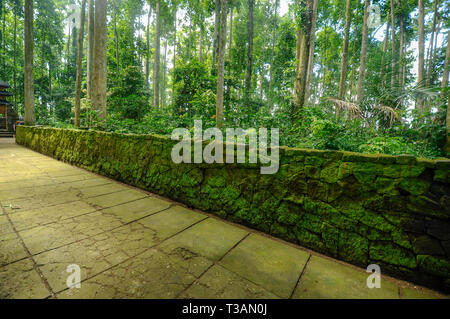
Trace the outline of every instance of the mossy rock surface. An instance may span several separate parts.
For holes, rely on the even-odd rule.
[[[171,159],[171,150],[177,142],[159,135],[143,135],[19,126],[16,137],[17,143],[57,159],[147,190],[193,207],[248,226],[339,259],[364,267],[377,261],[389,273],[440,289],[450,289],[445,283],[450,277],[450,171],[450,161],[421,159],[409,156],[369,155],[348,152],[311,150],[280,147],[280,169],[275,175],[261,175],[260,169],[261,163],[253,164],[246,163],[222,164],[191,163],[187,164],[175,164]]]

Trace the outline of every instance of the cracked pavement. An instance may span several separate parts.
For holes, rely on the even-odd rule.
[[[208,214],[186,208],[174,202],[55,160],[15,144],[13,139],[0,139],[0,298],[234,298],[238,299],[261,298],[448,298],[442,294],[382,275],[381,289],[368,289],[366,283],[368,275],[365,270],[324,256],[235,224],[226,222]],[[80,267],[81,288],[68,288],[66,281],[69,275],[66,268],[74,263]]]

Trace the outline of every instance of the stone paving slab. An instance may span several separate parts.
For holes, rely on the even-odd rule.
[[[0,268],[0,280],[1,284],[0,289],[0,299],[25,299],[30,298],[37,299],[46,298],[51,295],[39,275],[36,271],[31,260],[27,258],[21,261],[15,262]]]
[[[316,256],[312,256],[295,292],[292,298],[307,299],[334,298],[369,299],[394,299],[399,298],[399,289],[396,284],[388,280],[381,280],[381,289],[368,289],[366,282],[369,274],[361,270],[341,264],[331,260]]]
[[[221,261],[221,264],[228,269],[267,289],[273,293],[283,298],[289,298],[293,291],[309,257],[309,253],[300,250],[261,235],[251,234]]]
[[[19,260],[26,258],[27,254],[24,248],[19,239],[15,233],[8,233],[10,234],[0,235],[0,267]]]
[[[219,265],[214,265],[196,282],[178,297],[185,299],[206,299],[210,298],[221,299],[278,299],[280,298],[261,287],[234,273]]]
[[[14,144],[11,139],[0,139],[0,298],[243,298],[444,298],[448,297],[430,290],[383,276],[381,289],[371,290],[366,287],[367,274],[364,270],[320,255],[198,211],[194,211],[178,204],[55,160]],[[81,288],[69,289],[66,283],[68,277],[67,268],[72,263],[81,268]]]

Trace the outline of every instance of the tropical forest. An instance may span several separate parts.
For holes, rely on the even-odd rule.
[[[280,144],[291,147],[398,155],[405,154],[434,159],[444,157],[450,150],[449,92],[448,87],[450,48],[450,2],[443,0],[110,0],[0,0],[0,78],[11,86],[13,108],[26,124],[125,133],[170,135],[176,127],[192,129],[195,120],[203,120],[203,130],[211,127],[276,128],[280,129]]]

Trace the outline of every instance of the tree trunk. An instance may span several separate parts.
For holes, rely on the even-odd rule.
[[[165,42],[164,49],[163,68],[163,77],[162,86],[161,103],[164,108],[166,105],[166,79],[167,61],[167,53],[168,41],[166,37]]]
[[[95,13],[94,8],[94,4],[95,0],[89,0],[88,3],[89,8],[88,9],[88,42],[87,65],[87,96],[90,100],[91,96],[92,78],[93,63],[94,31],[94,15]]]
[[[225,53],[225,48],[227,32],[227,22],[228,4],[228,0],[221,0],[221,7],[220,28],[218,46],[218,76],[217,80],[216,109],[216,125],[220,130],[223,126],[223,113],[224,91],[224,75]],[[219,26],[216,27],[219,28]]]
[[[152,10],[151,5],[151,1],[149,1],[149,8],[147,24],[146,35],[146,50],[147,48],[146,55],[145,74],[146,80],[146,84],[149,88],[150,86],[149,78],[150,76],[150,23]]]
[[[75,97],[75,126],[80,128],[80,110],[81,88],[82,68],[83,48],[84,34],[85,14],[86,0],[83,0],[82,2],[80,22],[80,29],[78,37],[78,41],[77,64],[76,84]]]
[[[221,1],[219,0],[215,0],[215,21],[213,39],[213,54],[212,61],[213,69],[214,69],[216,65],[216,61],[218,46],[219,29],[220,19]]]
[[[233,7],[231,7],[230,10],[230,22],[229,27],[230,31],[229,35],[228,54],[228,70],[227,68],[228,77],[231,78],[231,69],[232,55],[232,51],[233,31]],[[230,96],[231,92],[231,87],[229,84],[227,87],[227,91],[226,93],[228,97]]]
[[[445,59],[443,76],[442,81],[443,97],[444,95],[444,90],[448,88],[449,73],[450,63],[450,31],[448,31],[447,36],[447,40],[446,55]],[[450,124],[450,121],[449,123],[446,125]]]
[[[115,49],[116,67],[116,71],[118,76],[120,74],[120,70],[119,51],[119,43],[117,27],[117,13],[118,12],[114,11],[114,37]]]
[[[424,0],[418,0],[419,7],[418,28],[419,37],[418,46],[419,55],[418,62],[418,86],[424,86],[424,56],[425,46],[424,23]],[[421,110],[423,106],[423,102],[420,98],[417,102],[416,107]]]
[[[305,96],[305,101],[309,102],[310,100],[310,89],[311,84],[310,84],[312,77],[313,73],[314,61],[315,37],[316,28],[317,14],[318,0],[313,0],[313,4],[312,21],[310,36],[310,48],[308,65],[305,91],[306,89]]]
[[[405,66],[404,63],[405,43],[405,20],[404,16],[400,16],[400,42],[399,55],[400,53],[399,60],[399,68],[398,66],[399,74],[399,86],[401,91],[405,90],[404,89],[405,82],[404,75],[404,70]]]
[[[94,42],[92,82],[92,108],[97,111],[101,119],[106,120],[106,101],[107,79],[107,4],[107,0],[96,0],[95,3],[94,32]]]
[[[341,66],[341,70],[339,86],[339,99],[343,100],[345,95],[346,84],[348,61],[348,54],[349,34],[351,19],[350,20],[351,0],[346,0],[345,22],[344,35],[344,39],[342,55]]]
[[[173,62],[173,68],[175,71],[176,61],[177,43],[177,10],[175,10],[174,28],[174,45]]]
[[[246,95],[247,99],[250,96],[251,88],[252,73],[253,55],[253,39],[254,23],[253,18],[254,0],[248,0],[248,41],[247,62],[246,85],[245,84]]]
[[[444,99],[446,95],[447,97],[447,105],[446,126],[446,145],[445,149],[448,155],[449,153],[450,155],[450,94],[448,94],[448,81],[449,77],[450,57],[450,31],[448,31],[447,36],[447,41],[446,56],[444,66],[444,70],[442,82],[442,96]]]
[[[199,62],[202,63],[203,57],[202,53],[203,51],[203,23],[201,23],[200,28],[200,32],[199,49]]]
[[[428,58],[427,73],[427,77],[426,81],[428,86],[430,85],[431,81],[432,58],[433,54],[433,48],[436,44],[434,42],[434,37],[436,32],[437,20],[437,14],[438,16],[437,9],[438,1],[434,0],[433,9],[434,12],[433,17],[432,33],[431,35],[429,47]]]
[[[380,77],[379,88],[380,90],[385,87],[384,80],[385,65],[385,61],[387,50],[388,45],[389,33],[390,26],[389,19],[387,19],[386,27],[386,31],[384,40],[383,49],[383,53],[381,61],[380,70]]]
[[[25,103],[24,107],[25,111],[24,121],[26,125],[34,125],[35,121],[34,96],[33,62],[34,55],[33,51],[34,47],[33,28],[34,12],[33,4],[33,0],[25,0],[24,17],[24,86],[24,93]]]
[[[269,79],[269,85],[267,97],[268,97],[268,108],[271,109],[272,107],[272,97],[273,75],[273,71],[274,55],[276,38],[277,24],[278,10],[278,1],[280,0],[275,0],[273,17],[272,36],[272,41],[271,56],[270,60]]]
[[[295,88],[295,105],[293,109],[293,114],[294,118],[298,118],[298,112],[304,107],[305,99],[306,80],[309,58],[310,48],[310,44],[312,13],[312,0],[297,0],[301,6],[305,8],[305,11],[303,12],[297,34],[297,66]]]
[[[394,0],[391,0],[391,12],[390,10],[391,18],[391,24],[392,30],[391,37],[391,51],[392,55],[391,60],[391,89],[394,89],[396,85],[396,53],[395,32],[395,15],[394,4]]]
[[[359,104],[362,102],[364,94],[364,84],[366,68],[367,49],[368,45],[368,24],[369,12],[370,0],[365,0],[365,4],[363,24],[363,29],[362,40],[360,60],[360,64],[358,80],[357,89],[357,103]]]
[[[159,91],[160,81],[159,76],[160,78],[160,0],[157,0],[156,5],[156,17],[155,44],[154,67],[154,73],[153,77],[154,89],[154,96],[153,103],[155,108],[158,109],[159,107]]]
[[[19,3],[15,2],[14,7],[14,63],[13,77],[14,87],[14,107],[17,112],[18,107],[17,106],[17,20],[18,4]]]

